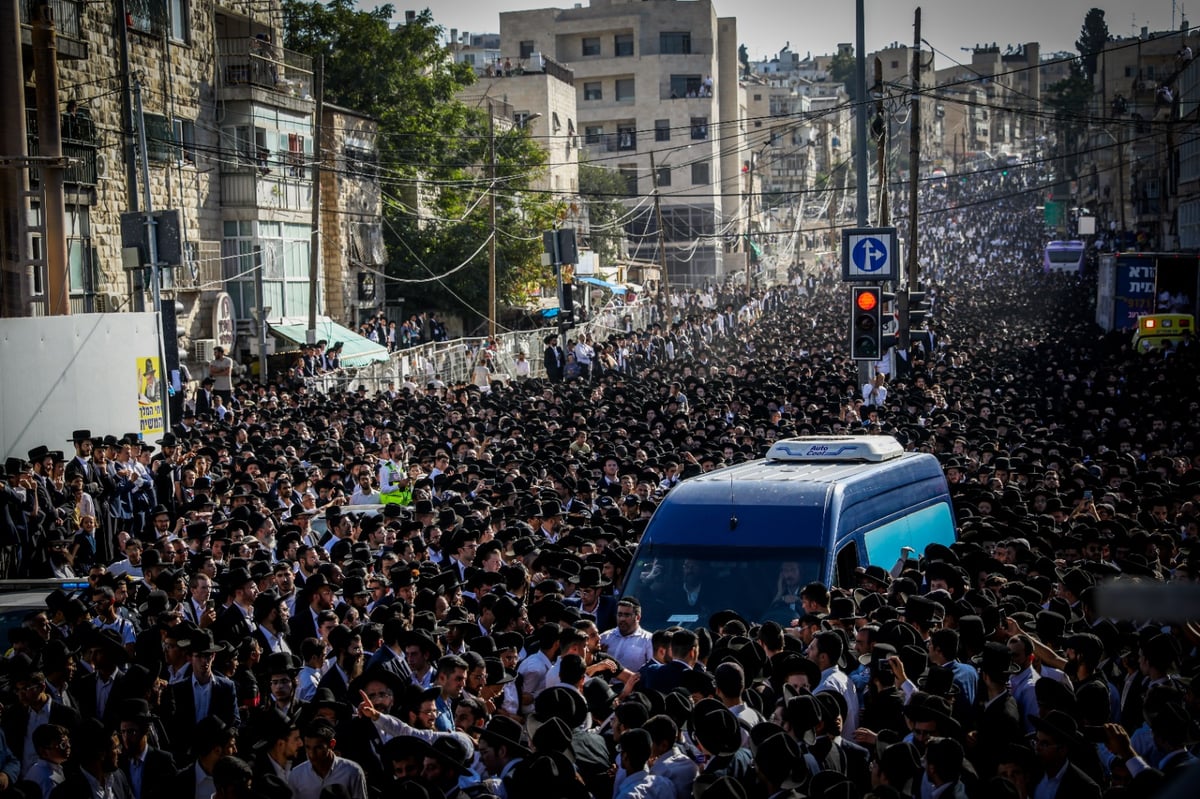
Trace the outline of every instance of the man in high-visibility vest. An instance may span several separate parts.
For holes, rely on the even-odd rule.
[[[382,461],[379,468],[379,486],[380,500],[382,504],[393,504],[410,505],[412,501],[412,493],[402,459],[403,455],[403,445],[395,442],[390,449],[390,457]]]

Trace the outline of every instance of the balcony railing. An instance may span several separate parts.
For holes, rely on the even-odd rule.
[[[574,70],[542,53],[532,53],[529,57],[523,58],[502,55],[486,63],[474,65],[477,77],[516,77],[545,74],[550,75],[570,85],[574,85]]]
[[[637,136],[633,133],[614,133],[610,134],[590,135],[585,137],[584,146],[596,152],[628,152],[637,150]]]
[[[312,75],[312,62],[309,56],[282,48],[265,39],[241,37],[216,39],[221,79],[226,87],[243,86],[254,86],[301,99],[311,99]]]
[[[221,205],[227,207],[249,207],[263,209],[302,211],[311,211],[312,193],[312,180],[270,173],[266,174],[254,166],[229,169],[223,169],[220,177]]]
[[[20,22],[22,26],[31,26],[34,20],[38,18],[40,5],[48,4],[51,9],[55,28],[58,38],[58,53],[60,58],[88,58],[88,48],[82,32],[83,23],[84,3],[80,0],[21,0],[19,4]],[[22,30],[22,39],[24,44],[32,44],[31,33]]]
[[[97,146],[93,125],[89,117],[74,115],[62,115],[62,155],[69,160],[64,177],[66,183],[87,186],[96,186],[98,177],[97,162]],[[39,156],[39,142],[36,109],[26,109],[27,148],[29,157]],[[36,185],[40,179],[40,167],[35,166],[30,169],[30,182]]]

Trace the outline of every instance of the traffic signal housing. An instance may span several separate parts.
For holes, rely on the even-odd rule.
[[[872,286],[853,286],[851,297],[850,357],[855,360],[879,360],[882,352],[883,319],[882,308],[883,300],[881,288]]]

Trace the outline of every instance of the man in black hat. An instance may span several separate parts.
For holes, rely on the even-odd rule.
[[[603,577],[600,568],[593,566],[584,566],[578,575],[568,578],[570,583],[577,587],[578,597],[567,600],[568,604],[573,604],[579,608],[581,612],[592,615],[599,630],[608,630],[616,627],[616,613],[617,601],[615,597],[603,594],[602,589],[611,583]]]
[[[565,363],[564,355],[556,334],[550,334],[544,338],[545,348],[543,362],[548,382],[553,383],[562,383]]]
[[[1009,679],[1017,671],[1008,647],[1001,643],[990,641],[985,644],[982,654],[975,660],[979,670],[981,688],[974,711],[975,731],[967,739],[972,760],[980,777],[987,780],[998,770],[1001,753],[1011,744],[1021,743],[1024,736],[1019,707],[1009,690]]]
[[[1045,775],[1036,787],[1033,795],[1039,799],[1099,799],[1101,792],[1100,786],[1081,768],[1071,761],[1091,746],[1081,736],[1075,719],[1060,710],[1052,710],[1043,717],[1034,715],[1030,718],[1035,729],[1035,749]]]
[[[235,685],[231,680],[213,672],[213,658],[224,649],[215,642],[210,630],[198,629],[191,632],[191,638],[179,641],[179,645],[188,653],[191,667],[190,679],[170,685],[162,694],[161,711],[175,754],[179,756],[185,755],[190,739],[190,732],[199,721],[210,716],[219,719],[228,726],[237,727],[240,719]]]
[[[12,752],[21,762],[21,773],[25,773],[37,759],[37,753],[32,746],[27,746],[28,736],[40,724],[55,724],[74,731],[80,723],[80,714],[72,708],[52,699],[48,692],[45,676],[41,671],[34,669],[32,661],[23,656],[14,659],[13,666],[19,669],[9,675],[9,682],[17,701],[6,707],[0,722],[7,743]]]
[[[253,748],[256,753],[253,764],[255,772],[260,775],[273,774],[286,784],[296,758],[304,745],[295,718],[281,714],[272,707],[267,707],[256,720],[254,727],[254,739]]]
[[[224,588],[233,601],[222,611],[211,628],[217,640],[239,646],[241,642],[255,633],[258,628],[254,621],[254,602],[258,594],[258,584],[247,569],[239,567],[232,569],[223,576]]]
[[[122,747],[120,767],[128,779],[132,788],[134,799],[147,799],[164,796],[166,790],[176,773],[175,760],[169,752],[150,745],[149,736],[155,719],[146,700],[138,698],[123,699],[118,709],[118,733]]]

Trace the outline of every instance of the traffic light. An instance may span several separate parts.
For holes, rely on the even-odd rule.
[[[927,300],[927,294],[923,291],[909,291],[908,310],[909,325],[910,329],[918,329],[923,326],[929,314],[931,307]]]
[[[561,324],[563,329],[569,329],[574,326],[575,320],[575,308],[573,296],[573,284],[564,282],[561,288],[560,314]]]
[[[879,360],[882,350],[882,295],[880,287],[868,286],[853,286],[852,290],[851,315],[851,335],[850,358],[857,360]]]

